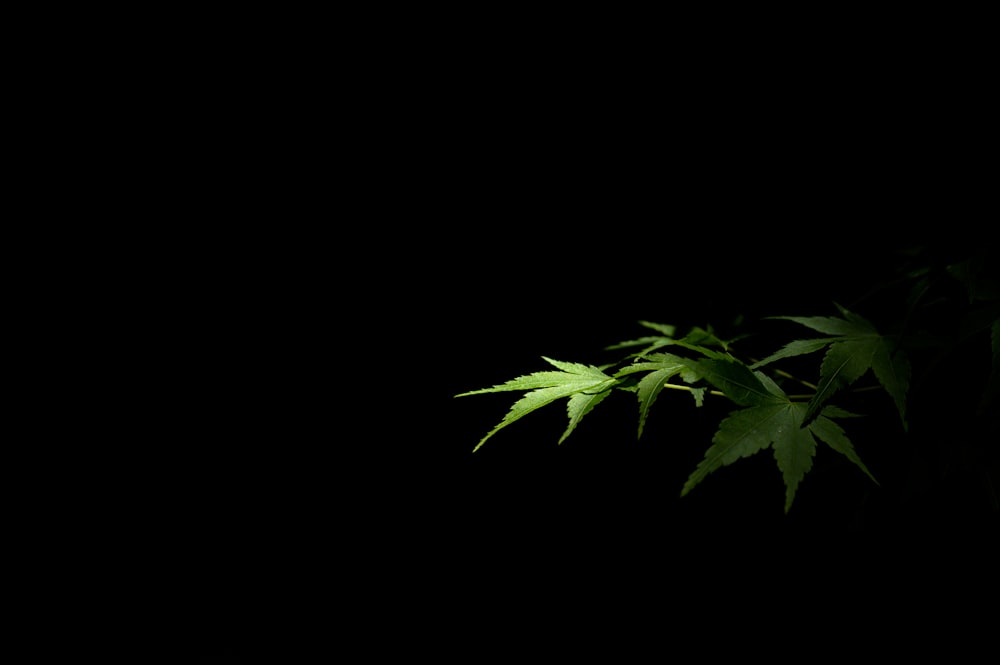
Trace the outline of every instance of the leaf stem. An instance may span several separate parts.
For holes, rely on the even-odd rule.
[[[680,390],[691,391],[695,390],[694,388],[676,384],[666,383],[661,387]],[[710,390],[706,393],[713,395],[722,396],[726,396],[723,392],[715,390]]]
[[[849,392],[853,393],[866,392],[880,390],[882,387],[875,385],[870,385],[857,388],[852,388]],[[806,394],[804,395],[788,395],[789,400],[800,399],[807,400],[812,398],[814,394]]]
[[[774,367],[773,370],[776,374],[797,382],[802,385],[813,390],[817,390],[817,385],[801,379],[783,370]],[[759,362],[759,359],[755,358],[749,359],[754,363]]]
[[[780,369],[774,368],[775,373],[783,377],[790,379],[799,383],[804,386],[809,388],[813,390],[817,390],[817,385],[811,383],[796,377],[789,373]]]

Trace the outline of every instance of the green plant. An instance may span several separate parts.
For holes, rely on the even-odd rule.
[[[566,400],[568,424],[557,443],[563,443],[592,411],[614,395],[625,394],[638,403],[638,439],[655,409],[686,407],[700,408],[709,400],[727,400],[735,407],[721,419],[703,458],[679,490],[683,498],[715,470],[770,448],[785,485],[784,512],[791,510],[799,486],[813,466],[814,457],[824,448],[844,456],[876,486],[880,483],[856,451],[850,432],[853,427],[864,427],[867,411],[891,409],[899,437],[911,436],[910,402],[922,397],[921,405],[940,399],[940,417],[988,441],[996,438],[998,384],[1000,378],[1000,290],[993,253],[979,250],[960,257],[942,256],[920,247],[901,252],[894,274],[846,306],[831,302],[835,315],[763,317],[726,335],[710,325],[683,329],[664,323],[639,321],[651,334],[604,347],[604,352],[619,352],[613,361],[596,365],[542,357],[550,367],[490,387],[459,393],[456,397],[513,391],[523,393],[500,421],[473,447],[476,451],[500,431],[538,409]],[[988,466],[982,471],[985,500],[997,511],[995,481]],[[962,412],[955,412],[954,392],[961,391]],[[918,425],[929,427],[924,417]]]

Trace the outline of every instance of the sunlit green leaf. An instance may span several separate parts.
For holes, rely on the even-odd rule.
[[[609,389],[602,389],[595,392],[577,392],[569,396],[567,403],[567,410],[569,418],[569,423],[566,429],[558,441],[559,445],[569,436],[579,423],[583,417],[592,411],[594,407],[605,399],[613,392]],[[604,384],[600,384],[595,389],[599,388]]]
[[[712,326],[688,328],[682,336],[676,326],[644,320],[638,323],[652,333],[608,346],[604,350],[623,350],[629,355],[598,366],[542,358],[553,367],[458,396],[518,391],[522,393],[499,423],[476,444],[475,451],[500,430],[544,406],[565,398],[568,425],[557,442],[562,443],[597,406],[619,391],[633,394],[639,403],[638,435],[641,439],[654,409],[675,408],[664,392],[688,392],[697,407],[716,399],[737,405],[720,422],[703,457],[681,488],[682,497],[720,468],[770,447],[785,487],[784,511],[788,513],[823,444],[846,458],[871,480],[877,483],[838,420],[863,418],[835,404],[837,396],[863,399],[862,391],[884,390],[889,396],[905,431],[908,427],[907,402],[913,370],[909,354],[915,359],[933,358],[931,369],[921,367],[922,390],[944,385],[948,390],[964,391],[971,386],[953,380],[961,363],[976,361],[957,354],[988,339],[987,368],[976,365],[976,389],[981,389],[976,414],[994,414],[1000,393],[1000,290],[992,256],[980,251],[973,259],[942,266],[905,264],[892,281],[873,286],[852,302],[867,306],[878,302],[890,287],[901,292],[900,308],[879,310],[882,316],[896,316],[885,329],[835,301],[838,316],[777,316],[768,318],[793,322],[822,335],[807,339],[784,338],[776,351],[750,363],[742,352],[747,333],[723,339]],[[781,362],[810,354],[818,354],[812,365],[804,358],[783,368]],[[909,258],[920,256],[921,248],[902,254]],[[958,292],[960,308],[953,307],[953,292]],[[729,328],[741,329],[743,323],[738,317]],[[989,369],[985,388],[982,384],[983,370]],[[858,386],[866,374],[874,378]],[[784,392],[793,383],[797,390]]]
[[[639,383],[638,397],[640,404],[640,413],[637,437],[641,437],[649,411],[665,384],[673,377],[685,369],[685,365],[679,363],[666,365],[647,374]]]
[[[563,371],[558,372],[548,371],[532,373],[489,388],[460,393],[455,397],[518,390],[530,391],[516,401],[504,418],[478,442],[473,451],[478,450],[485,442],[500,430],[530,413],[559,399],[585,392],[596,395],[611,389],[618,381],[594,366],[542,358]],[[601,399],[580,399],[570,407],[570,425],[560,441],[566,438],[582,417],[601,401]]]

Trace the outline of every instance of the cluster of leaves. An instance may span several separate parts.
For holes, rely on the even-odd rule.
[[[688,392],[695,407],[701,407],[707,399],[726,398],[737,407],[720,421],[709,448],[680,490],[683,497],[715,470],[770,447],[785,484],[785,513],[791,508],[799,485],[811,468],[820,443],[845,456],[877,485],[877,481],[857,453],[840,421],[859,415],[835,404],[836,398],[852,388],[866,374],[876,381],[862,389],[885,390],[894,405],[903,431],[908,428],[907,405],[913,372],[910,357],[912,351],[945,344],[922,329],[909,329],[914,309],[928,296],[933,275],[928,267],[907,272],[907,314],[891,332],[881,332],[871,321],[856,312],[835,303],[839,316],[781,316],[769,318],[791,322],[820,334],[792,339],[762,360],[741,359],[735,350],[740,338],[722,339],[710,327],[690,329],[678,336],[676,326],[640,320],[640,324],[655,333],[609,346],[606,350],[632,350],[614,363],[597,366],[542,357],[553,369],[520,376],[492,387],[461,393],[455,397],[513,391],[523,392],[500,422],[475,445],[475,451],[498,432],[536,410],[566,398],[569,423],[559,440],[561,444],[591,411],[615,393],[631,393],[638,402],[638,435],[640,439],[652,408],[665,389]],[[990,380],[981,404],[995,404],[1000,350],[1000,303],[995,284],[977,280],[980,271],[969,261],[948,266],[947,273],[963,285],[969,306],[966,318],[954,324],[967,337],[988,329],[991,341]],[[784,360],[810,354],[821,356],[816,384],[797,378],[779,367]],[[789,394],[781,387],[793,381],[810,390],[805,394]]]

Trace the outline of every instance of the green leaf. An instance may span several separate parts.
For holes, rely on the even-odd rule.
[[[691,372],[685,359],[670,353],[659,353],[648,356],[645,362],[637,362],[622,368],[614,376],[617,380],[643,371],[648,374],[640,380],[636,391],[640,406],[640,413],[638,431],[638,437],[641,438],[645,423],[650,410],[658,395],[671,378],[679,374],[692,380],[697,380],[698,376]],[[695,393],[695,400],[698,405],[703,398],[703,390],[691,389]]]
[[[640,413],[637,438],[641,438],[645,422],[650,409],[666,383],[674,376],[680,373],[687,366],[678,363],[665,365],[644,377],[638,384],[638,397],[640,404]]]
[[[684,359],[673,354],[665,353],[656,353],[645,357],[621,368],[613,376],[618,378],[641,372],[648,372],[676,365],[681,365],[685,368]]]
[[[837,308],[846,321],[851,324],[857,326],[858,330],[857,334],[877,333],[875,327],[866,319],[860,315],[849,310],[838,303],[834,303]]]
[[[659,332],[664,336],[669,337],[673,337],[676,330],[676,326],[660,323],[652,322],[640,319],[639,324]]]
[[[588,399],[607,392],[618,383],[617,379],[609,376],[597,367],[555,360],[543,356],[544,360],[563,371],[556,372],[550,371],[532,373],[489,388],[460,393],[454,397],[518,390],[530,391],[515,402],[501,422],[483,437],[473,450],[477,450],[498,431],[534,411],[559,399],[582,393],[589,393],[587,397],[581,398],[569,405],[570,425],[560,440],[564,440],[586,414],[605,398]]]
[[[578,392],[570,395],[567,405],[567,410],[569,418],[569,425],[558,441],[560,445],[572,432],[585,415],[592,411],[594,407],[609,396],[613,392],[609,389],[604,389],[597,392]]]
[[[698,352],[711,358],[725,358],[727,354],[708,348],[708,346],[718,346],[725,350],[728,346],[728,342],[719,338],[710,330],[694,327],[683,337],[679,339],[673,337],[676,327],[671,325],[639,320],[639,324],[664,334],[657,336],[645,336],[621,342],[604,347],[606,351],[639,346],[647,347],[633,355],[639,357],[643,357],[658,349],[672,345],[678,345]]]
[[[578,382],[584,384],[595,381],[599,382],[611,378],[598,368],[590,365],[585,365],[554,360],[543,356],[544,360],[564,371],[556,372],[552,371],[536,372],[510,380],[504,383],[487,388],[461,393],[454,397],[519,390],[527,390],[546,387],[565,386],[573,382]]]
[[[695,401],[696,406],[699,407],[703,406],[704,402],[704,397],[707,391],[704,387],[693,387],[690,392]]]
[[[826,338],[820,338],[800,340],[795,340],[787,344],[778,351],[770,355],[765,358],[750,365],[751,369],[756,369],[781,359],[802,355],[814,352],[827,346],[834,341],[841,339],[836,337],[830,337]]]
[[[653,336],[645,336],[628,340],[604,347],[607,350],[614,350],[639,346],[646,346],[646,348],[634,355],[642,357],[652,351],[674,343],[673,336],[677,327],[672,325],[640,320],[639,324],[643,326],[654,330],[661,333],[661,335]]]
[[[877,332],[870,324],[863,320],[848,320],[843,318],[829,317],[807,317],[785,316],[775,316],[768,318],[792,321],[829,335],[844,336],[871,334]]]
[[[730,354],[723,352],[716,351],[701,345],[691,343],[685,340],[676,340],[673,343],[684,348],[695,351],[709,358],[719,360],[732,360],[733,358]]]
[[[776,397],[771,390],[762,383],[760,375],[751,370],[747,365],[734,358],[728,357],[723,360],[715,360],[711,359],[698,361],[682,359],[684,363],[696,371],[703,378],[722,392],[734,402],[742,406],[757,405],[775,401]]]
[[[724,350],[728,349],[729,342],[718,337],[711,328],[705,329],[695,326],[688,333],[678,340],[678,343],[682,343],[685,345],[695,345],[702,350],[707,346],[716,346],[720,347]]]
[[[786,421],[773,435],[773,446],[774,456],[783,477],[786,488],[785,513],[789,511],[800,483],[811,468],[816,451],[816,443],[810,429],[802,429],[803,408],[796,404],[791,404],[785,413]]]
[[[686,481],[681,492],[682,497],[686,495],[710,473],[741,458],[750,456],[770,445],[775,433],[786,426],[787,414],[789,405],[777,403],[735,411],[721,421],[718,429],[713,438],[713,445],[709,447],[703,459]]]
[[[897,345],[893,337],[881,335],[869,321],[837,304],[843,317],[770,317],[796,322],[824,333],[839,335],[833,338],[822,338],[811,340],[797,340],[787,345],[783,349],[754,365],[754,368],[781,358],[811,352],[828,345],[820,369],[820,379],[815,393],[809,402],[803,424],[811,423],[832,396],[850,386],[870,369],[893,400],[899,413],[903,427],[907,430],[906,409],[906,395],[909,387],[910,369],[908,358]]]
[[[659,336],[645,336],[638,338],[624,341],[604,347],[607,350],[615,350],[640,346],[644,346],[648,347],[643,351],[636,354],[641,356],[646,354],[653,350],[675,343],[671,338]]]
[[[866,337],[834,343],[830,346],[821,365],[821,378],[816,391],[809,403],[806,415],[807,423],[820,410],[826,401],[836,393],[850,385],[859,378],[870,368],[879,343],[879,337]]]
[[[848,411],[839,407],[832,405],[828,405],[823,408],[821,414],[829,418],[858,418],[863,416]]]
[[[722,421],[704,458],[682,487],[681,496],[685,496],[710,473],[721,467],[771,446],[786,489],[785,512],[789,512],[801,482],[812,467],[817,445],[816,437],[858,465],[874,481],[875,479],[857,455],[850,441],[842,429],[827,416],[821,415],[806,427],[802,427],[807,405],[785,401],[754,406],[733,412]]]
[[[881,337],[877,345],[872,360],[871,368],[882,386],[892,398],[897,408],[904,430],[908,430],[908,424],[906,416],[906,396],[911,375],[911,367],[907,357],[890,339]]]
[[[788,396],[772,378],[760,371],[754,371],[753,373],[758,379],[766,390],[772,395],[782,401],[789,401]]]
[[[810,424],[808,429],[831,448],[844,455],[857,466],[878,486],[878,482],[854,450],[853,445],[841,427],[827,416],[821,415]],[[828,408],[824,410],[823,414],[831,412]]]

